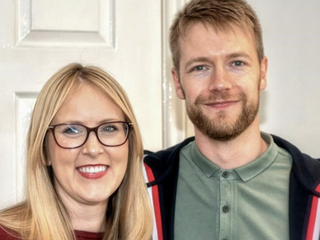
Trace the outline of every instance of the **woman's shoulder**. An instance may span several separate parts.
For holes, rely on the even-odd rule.
[[[17,233],[0,225],[0,239],[3,240],[21,240],[21,239]]]
[[[77,240],[102,240],[103,236],[103,233],[97,233],[81,231],[75,230],[75,235]],[[20,235],[11,230],[0,225],[0,240],[21,240],[21,237],[18,236]]]

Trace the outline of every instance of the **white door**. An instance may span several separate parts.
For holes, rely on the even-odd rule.
[[[125,88],[135,110],[143,137],[145,149],[156,150],[170,146],[193,134],[193,128],[186,116],[183,101],[177,100],[171,79],[170,72],[172,64],[168,46],[168,31],[173,15],[189,0],[25,0],[0,0],[0,153],[0,208],[16,202],[23,198],[25,163],[24,152],[25,138],[33,105],[38,93],[46,80],[62,66],[74,61],[86,64],[95,64],[108,70]],[[319,86],[317,64],[319,60],[319,33],[316,31],[320,16],[314,12],[320,7],[319,1],[307,1],[296,0],[289,6],[285,2],[273,1],[278,4],[267,4],[262,0],[257,1],[249,0],[258,13],[263,27],[266,53],[270,57],[269,72],[269,86],[262,96],[260,116],[262,124],[262,130],[282,136],[298,145],[303,151],[319,157],[318,138],[320,133],[319,124]],[[275,17],[270,19],[270,12],[274,13]],[[306,47],[306,33],[309,37]]]
[[[78,0],[1,0],[0,15],[0,142],[1,149],[0,170],[0,208],[16,202],[23,198],[23,193],[25,166],[25,138],[33,105],[38,93],[47,79],[57,70],[68,63],[73,62],[98,65],[106,69],[120,82],[127,92],[135,110],[142,131],[145,147],[152,150],[162,149],[163,139],[162,109],[161,26],[161,8],[162,2],[158,0]]]

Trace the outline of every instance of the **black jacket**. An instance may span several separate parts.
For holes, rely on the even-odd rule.
[[[312,158],[307,155],[302,153],[294,146],[288,142],[276,136],[272,136],[276,144],[290,153],[293,159],[292,168],[290,175],[289,204],[289,208],[290,240],[307,240],[320,239],[319,235],[320,217],[320,161]],[[174,224],[175,202],[177,186],[179,163],[179,155],[180,149],[195,139],[193,137],[187,139],[181,143],[165,150],[154,153],[145,150],[144,163],[148,180],[149,193],[151,192],[156,219],[158,240],[173,240],[174,232]]]

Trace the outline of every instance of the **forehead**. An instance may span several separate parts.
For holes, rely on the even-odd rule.
[[[218,37],[229,34],[231,35],[245,37],[251,40],[255,39],[254,38],[254,35],[252,29],[248,27],[241,25],[237,24],[227,23],[220,25],[216,25],[205,22],[193,22],[195,23],[190,23],[181,34],[179,38],[180,43],[189,39],[193,37],[196,38],[201,39],[208,35],[213,33]],[[205,35],[197,35],[197,33],[201,33],[200,32]]]
[[[227,54],[231,51],[244,51],[257,55],[255,43],[253,34],[251,30],[241,27],[237,25],[228,25],[224,28],[220,27],[215,27],[211,25],[199,22],[197,22],[189,26],[183,35],[179,38],[179,42],[180,58],[183,58],[187,53],[187,55],[199,53],[208,54],[220,54],[225,53]]]
[[[124,120],[124,115],[121,109],[115,103],[109,95],[98,89],[87,84],[82,83],[80,85],[73,87],[62,104],[55,116],[53,120],[54,123],[69,122],[78,122],[90,124],[96,124],[102,121],[113,120]]]

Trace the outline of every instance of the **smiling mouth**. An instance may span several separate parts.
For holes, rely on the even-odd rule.
[[[226,107],[231,106],[237,103],[239,101],[215,101],[217,102],[207,103],[203,104],[210,107],[222,108]]]
[[[79,167],[78,170],[82,173],[86,173],[93,174],[103,172],[107,170],[109,168],[106,166],[87,166],[83,167]]]

